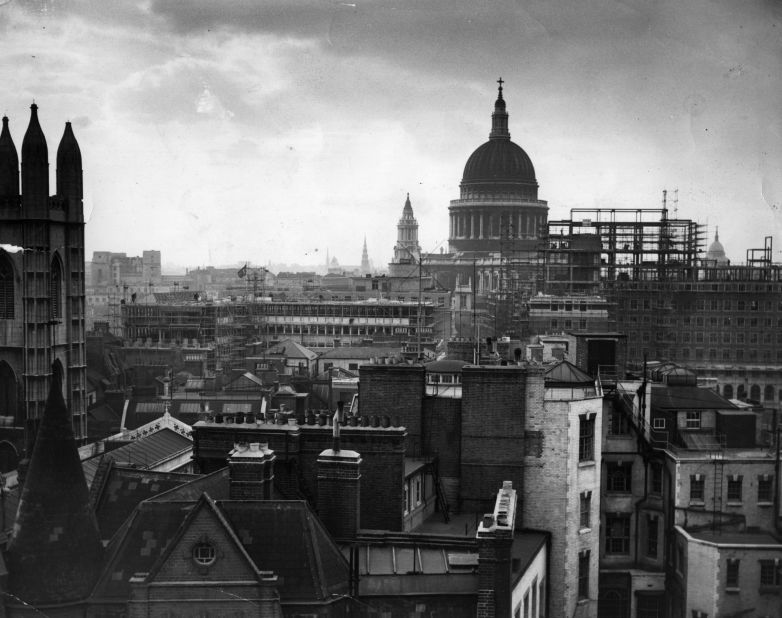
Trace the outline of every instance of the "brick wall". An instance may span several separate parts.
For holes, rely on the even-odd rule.
[[[406,448],[408,456],[421,456],[422,442],[422,404],[425,392],[425,369],[421,366],[396,365],[386,366],[365,365],[360,368],[359,395],[361,415],[389,417],[395,425],[401,425],[407,429],[408,439]]]
[[[524,427],[526,408],[526,368],[519,366],[502,367],[467,367],[463,368],[461,455],[461,509],[468,512],[489,512],[493,506],[496,488],[505,480],[512,480],[514,488],[521,488],[523,484]]]
[[[341,448],[358,452],[361,456],[361,503],[360,520],[362,528],[402,531],[403,505],[405,428],[395,427],[342,427],[340,435]],[[331,427],[302,426],[302,445],[300,457],[301,478],[305,495],[311,496],[317,511],[317,460],[320,453],[332,446]]]

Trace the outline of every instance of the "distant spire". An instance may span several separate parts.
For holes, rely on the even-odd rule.
[[[19,195],[19,160],[15,145],[11,136],[9,129],[7,116],[3,116],[2,121],[2,131],[0,131],[0,198],[17,198]]]
[[[370,274],[371,269],[369,262],[366,236],[365,234],[364,239],[361,262],[361,268],[362,274]]]
[[[508,115],[506,111],[506,104],[503,97],[503,86],[504,81],[501,77],[497,80],[499,85],[498,90],[498,97],[495,103],[494,113],[492,115],[492,129],[490,133],[490,139],[510,139],[510,134],[508,128]]]
[[[719,242],[719,233],[718,226],[716,226],[715,233],[715,242]]]

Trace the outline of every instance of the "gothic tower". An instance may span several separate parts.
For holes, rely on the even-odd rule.
[[[21,170],[21,192],[19,185],[19,160],[6,117],[0,135],[0,243],[4,246],[0,250],[0,416],[13,417],[13,426],[25,428],[26,444],[18,444],[18,456],[31,447],[54,374],[58,374],[63,396],[72,415],[73,429],[77,442],[86,439],[86,406],[84,240],[81,153],[70,124],[66,124],[56,157],[56,195],[49,195],[49,164],[47,143],[39,122],[37,105],[32,104],[29,124],[22,143]]]
[[[389,276],[410,276],[410,266],[418,263],[421,256],[421,248],[418,241],[418,223],[414,216],[410,198],[408,193],[403,209],[402,216],[399,220],[397,227],[398,231],[397,242],[394,248],[394,256],[389,266]]]
[[[363,246],[361,264],[361,274],[364,275],[371,274],[371,269],[368,256],[368,251],[367,246],[366,237],[365,235]]]

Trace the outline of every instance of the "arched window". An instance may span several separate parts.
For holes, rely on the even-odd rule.
[[[0,251],[0,319],[14,319],[14,273],[12,264],[10,258],[4,251]]]
[[[5,360],[0,363],[0,416],[10,416],[15,418],[18,413],[18,384],[15,373],[11,367]]]
[[[59,259],[56,255],[51,263],[50,274],[50,287],[49,291],[51,315],[52,319],[62,318],[62,301],[61,297],[62,291],[62,267]]]
[[[723,396],[728,399],[732,399],[733,397],[733,389],[732,385],[728,384],[726,384],[723,388]]]
[[[736,398],[741,400],[745,399],[746,395],[746,393],[744,385],[738,385],[737,390],[737,394]]]
[[[774,399],[774,387],[770,385],[767,385],[764,390],[764,400],[767,401],[773,401]]]
[[[760,401],[760,387],[756,384],[755,384],[751,386],[750,391],[750,395],[749,399],[750,399],[757,402]]]

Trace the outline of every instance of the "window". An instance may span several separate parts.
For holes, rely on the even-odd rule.
[[[584,416],[580,416],[579,433],[579,461],[590,461],[594,459],[594,435],[595,415],[590,417]]]
[[[687,411],[686,414],[686,428],[691,429],[701,429],[701,411]]]
[[[0,319],[14,319],[14,277],[12,264],[6,252],[0,251]]]
[[[50,270],[50,288],[49,292],[50,300],[50,314],[53,319],[60,318],[61,316],[61,303],[62,281],[62,272],[58,258],[56,257],[52,262]]]
[[[656,429],[661,430],[665,429],[666,425],[666,419],[661,417],[657,417],[653,419],[653,428]]]
[[[655,516],[647,515],[647,537],[646,552],[648,557],[653,558],[657,558],[658,554],[658,527],[659,519]]]
[[[609,462],[607,465],[608,480],[607,487],[608,492],[623,493],[631,493],[632,469],[632,465],[619,462]]]
[[[404,482],[403,510],[405,515],[408,514],[410,509],[409,504],[409,482]]]
[[[359,364],[357,363],[349,363],[348,368],[349,371],[357,371],[359,368]]]
[[[591,514],[591,492],[584,492],[580,494],[580,529],[586,529],[590,528]]]
[[[530,618],[530,606],[529,591],[527,591],[524,596],[523,599],[524,613],[523,611],[524,618]]]
[[[699,474],[690,476],[690,502],[704,502],[705,477]]]
[[[539,583],[538,601],[539,611],[539,618],[545,618],[546,606],[546,588],[545,586],[546,582],[544,577]]]
[[[663,477],[663,472],[662,465],[658,463],[651,463],[651,484],[650,493],[657,495],[662,495]]]
[[[727,563],[726,576],[726,588],[739,588],[739,567],[740,561],[737,559],[728,559]]]
[[[758,488],[757,501],[760,503],[768,503],[772,502],[772,497],[773,475],[758,475]]]
[[[214,546],[206,542],[201,542],[194,546],[193,551],[193,558],[197,564],[204,566],[212,565],[216,558],[216,552]]]
[[[422,501],[422,479],[420,475],[415,477],[414,484],[415,506],[420,506]]]
[[[627,417],[620,411],[614,408],[610,413],[610,419],[608,430],[608,435],[625,435],[629,433]]]
[[[742,485],[743,477],[739,475],[732,475],[728,477],[728,483],[727,498],[728,502],[742,502]]]
[[[585,599],[589,598],[589,574],[590,550],[579,552],[578,575],[578,595],[580,599]]]
[[[778,560],[760,560],[760,586],[778,586],[782,585],[782,563]]]
[[[606,529],[605,534],[606,546],[605,548],[606,554],[629,554],[630,544],[630,519],[629,515],[621,514],[615,515],[606,515]]]

